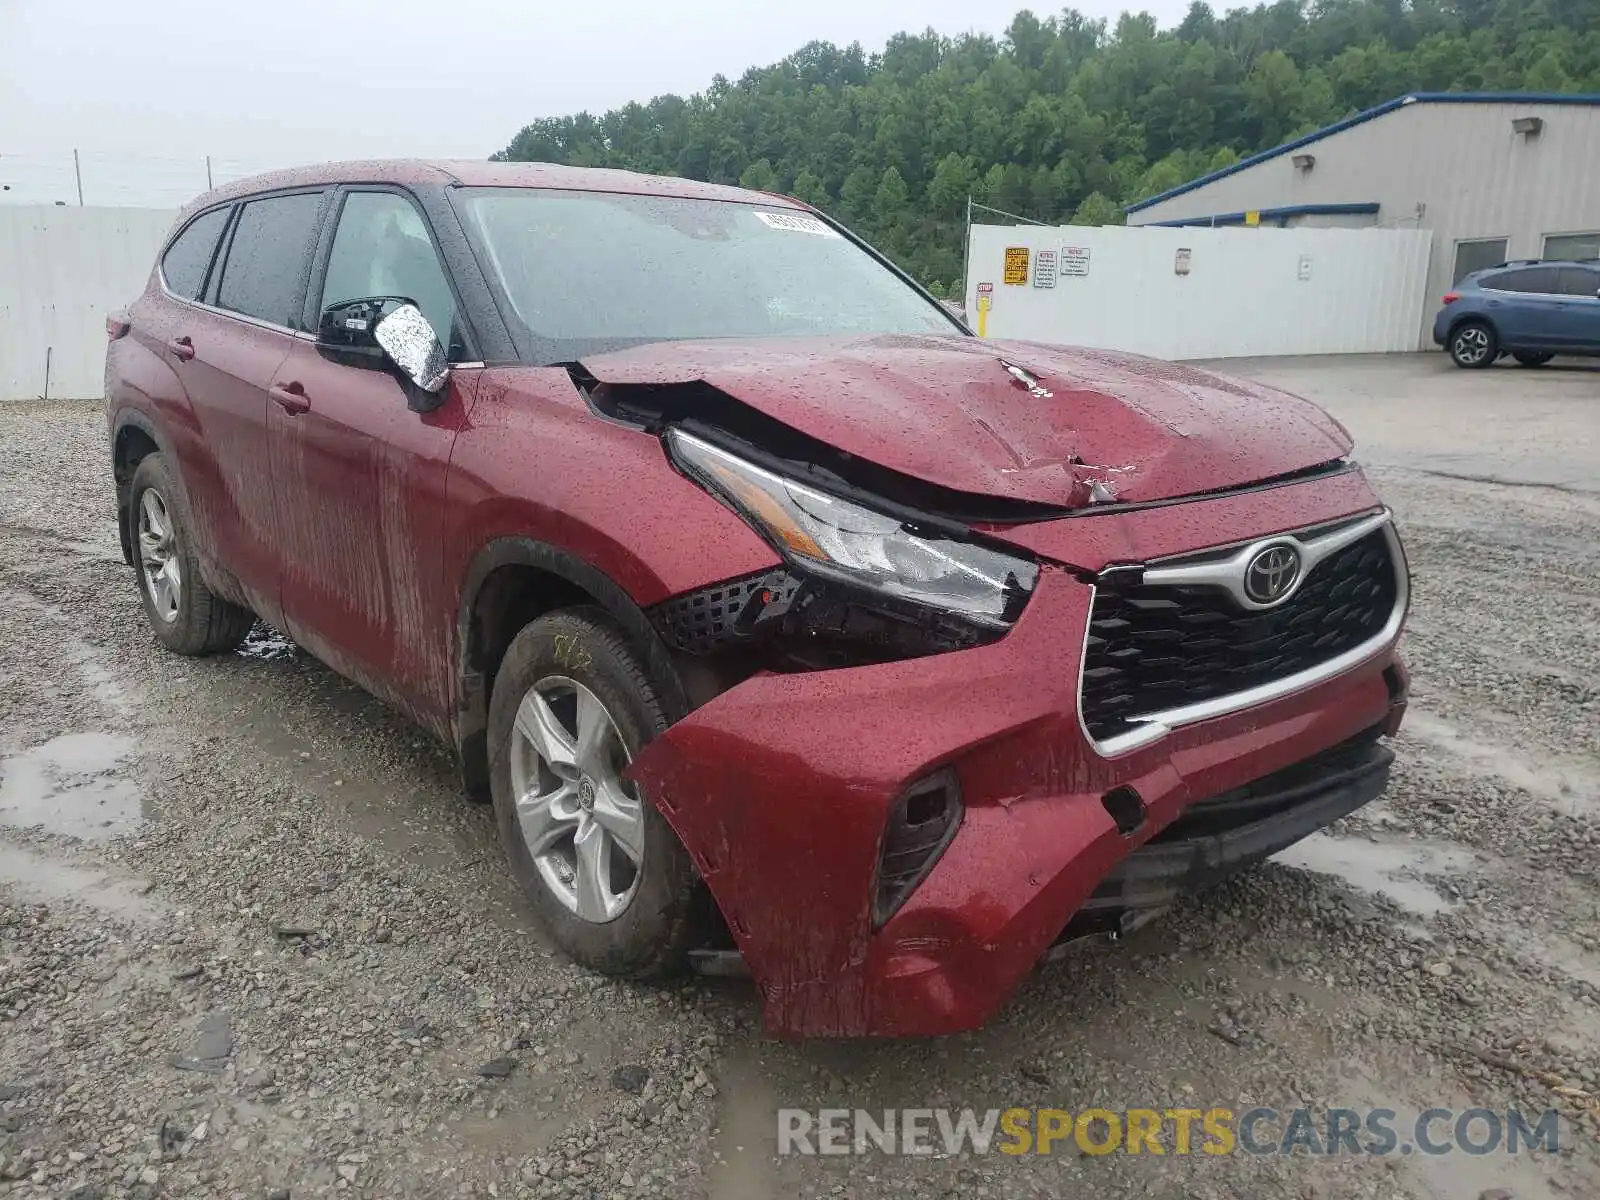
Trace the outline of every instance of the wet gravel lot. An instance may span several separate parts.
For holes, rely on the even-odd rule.
[[[763,1041],[748,985],[694,979],[663,988],[605,983],[566,964],[533,933],[495,845],[490,811],[462,800],[443,748],[266,629],[227,659],[183,661],[156,648],[117,550],[99,405],[0,404],[0,1196],[142,1196],[859,1197],[1463,1198],[1600,1196],[1600,370],[1460,372],[1432,356],[1234,364],[1319,399],[1351,427],[1402,524],[1416,580],[1408,644],[1415,694],[1386,800],[1119,944],[1091,944],[1035,974],[993,1025],[970,1036],[923,1042],[779,1044]],[[1047,1157],[774,1157],[777,1107],[1247,1107],[1273,1106],[1562,1110],[1560,1153],[1372,1157],[1083,1155],[1068,1141]]]

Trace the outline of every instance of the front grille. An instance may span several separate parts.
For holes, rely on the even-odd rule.
[[[1378,635],[1390,617],[1399,598],[1395,566],[1385,531],[1381,528],[1316,564],[1292,598],[1278,607],[1261,611],[1244,611],[1223,589],[1212,586],[1152,586],[1132,581],[1124,583],[1109,575],[1096,590],[1085,653],[1081,701],[1084,724],[1093,738],[1101,742],[1138,726],[1134,718],[1231,695],[1316,667]]]

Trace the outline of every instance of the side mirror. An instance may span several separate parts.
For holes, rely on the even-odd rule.
[[[443,389],[449,377],[447,354],[431,325],[415,305],[405,302],[377,322],[372,332],[377,344],[411,382],[423,392],[433,396]]]
[[[345,301],[328,308],[321,313],[317,334],[319,344],[333,349],[379,352],[374,332],[385,304],[384,298],[375,297]]]

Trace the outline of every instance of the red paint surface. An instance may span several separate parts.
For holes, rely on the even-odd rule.
[[[1259,490],[1124,512],[1097,512],[1092,507],[1068,518],[1005,528],[986,528],[988,535],[1027,548],[1044,557],[1095,572],[1117,563],[1137,563],[1168,555],[1182,554],[1309,526],[1380,507],[1381,502],[1362,473],[1354,470],[1334,476]]]
[[[265,444],[266,391],[295,338],[289,333],[255,326],[223,314],[165,300],[153,280],[145,295],[131,307],[132,333],[108,345],[108,405],[139,409],[164,433],[175,455],[204,560],[225,563],[251,607],[269,622],[282,623],[277,586],[283,560],[274,522],[274,495]],[[180,357],[169,344],[184,339],[194,354]]]
[[[673,469],[658,438],[600,418],[591,411],[563,368],[500,367],[485,369],[470,420],[456,444],[444,541],[446,578],[459,583],[479,548],[499,538],[529,538],[572,551],[621,586],[640,607],[647,607],[673,595],[779,564],[775,552],[742,521]]]
[[[447,708],[452,688],[450,669],[456,593],[443,572],[447,477],[457,436],[465,427],[481,371],[453,371],[439,408],[423,415],[408,410],[406,392],[390,372],[350,367],[324,356],[308,341],[296,339],[274,382],[300,397],[305,410],[293,414],[272,403],[266,408],[266,448],[273,478],[276,543],[281,548],[280,597],[289,632],[298,643],[442,732],[448,732]]]
[[[885,337],[660,343],[584,359],[584,366],[601,382],[619,384],[706,382],[793,428],[874,463],[960,491],[1075,506],[1088,501],[1087,482],[1099,481],[1121,501],[1145,501],[1238,486],[1335,460],[1350,450],[1349,438],[1316,406],[1285,393],[1186,366],[1098,350],[1066,349],[959,337]],[[1036,396],[1005,369],[1002,359],[1030,371],[1050,396]]]

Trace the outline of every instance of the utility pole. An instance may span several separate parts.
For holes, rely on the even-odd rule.
[[[969,283],[968,276],[970,269],[970,248],[972,217],[972,197],[970,191],[967,200],[964,239],[964,251],[962,269],[962,305],[965,310],[967,291]]]
[[[207,182],[207,189],[211,191],[213,187],[212,176],[212,172],[211,157],[208,153],[205,157]]]
[[[81,175],[81,168],[78,149],[74,148],[73,153],[78,203],[81,208],[84,204],[83,189]]]

